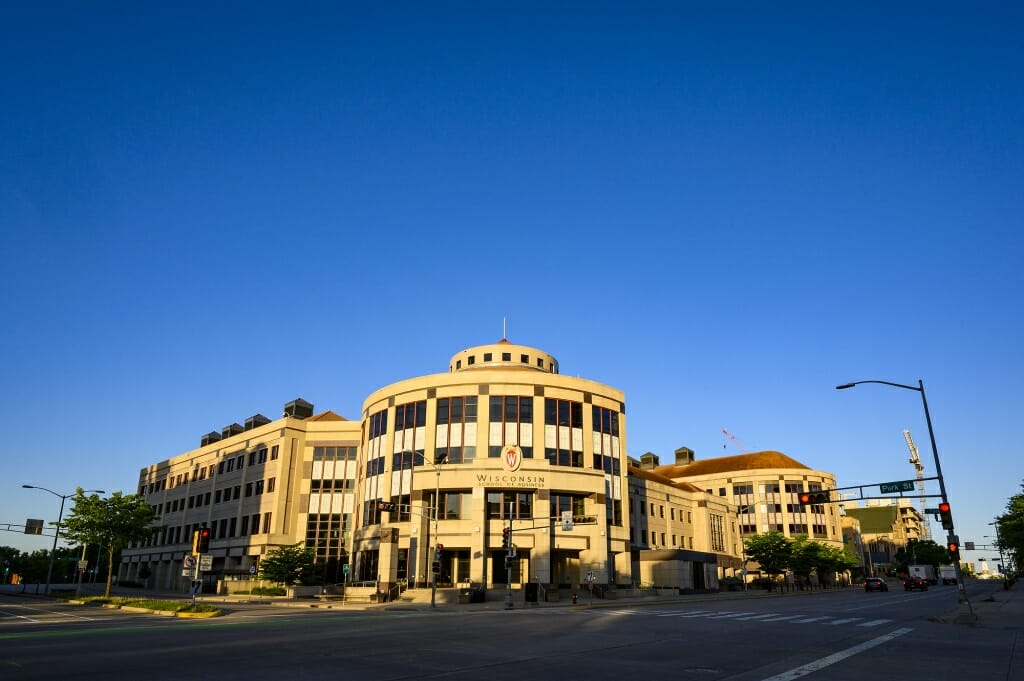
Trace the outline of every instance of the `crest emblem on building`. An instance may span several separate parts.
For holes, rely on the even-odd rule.
[[[506,445],[502,451],[502,461],[504,469],[509,472],[516,472],[520,467],[523,459],[522,450],[517,445]]]

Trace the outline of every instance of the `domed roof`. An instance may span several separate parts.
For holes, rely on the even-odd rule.
[[[780,452],[770,450],[766,451],[700,460],[684,465],[666,465],[653,469],[656,474],[673,479],[748,470],[779,469],[802,469],[811,470],[809,467]]]

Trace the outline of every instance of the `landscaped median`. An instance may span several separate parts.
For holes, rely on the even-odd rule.
[[[219,616],[222,612],[214,605],[198,603],[193,605],[191,601],[163,600],[114,597],[90,597],[82,599],[73,599],[68,602],[86,605],[99,605],[103,607],[120,609],[129,612],[142,613],[183,618],[207,618]]]

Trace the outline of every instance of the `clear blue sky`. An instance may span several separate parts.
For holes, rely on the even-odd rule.
[[[505,317],[510,340],[552,352],[565,373],[612,384],[627,395],[629,455],[657,452],[666,463],[681,444],[704,458],[739,452],[724,427],[748,450],[774,449],[837,475],[840,487],[914,478],[901,430],[912,431],[930,476],[934,471],[919,394],[877,385],[837,392],[833,386],[853,380],[925,381],[947,484],[962,539],[980,542],[1024,478],[1019,450],[1024,189],[1024,65],[1020,7],[981,3],[862,4],[648,3],[181,3],[63,3],[7,3],[0,33],[0,310],[3,369],[0,396],[0,523],[56,517],[58,499],[19,485],[134,491],[139,468],[197,447],[201,435],[259,412],[273,418],[295,396],[355,419],[367,394],[398,379],[444,371],[455,351],[500,339]],[[0,532],[0,545],[47,548],[48,540]]]

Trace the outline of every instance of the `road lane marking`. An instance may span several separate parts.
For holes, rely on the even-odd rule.
[[[873,620],[862,623],[856,626],[863,627],[871,627],[893,621],[890,619],[876,619],[878,620]]]
[[[765,614],[750,616],[736,618],[736,620],[762,620],[771,617],[775,617],[779,615],[778,613],[768,613]]]
[[[833,625],[837,625],[844,624],[857,621],[863,619],[858,617],[854,617],[850,618],[838,619],[827,624]]]
[[[912,631],[912,628],[900,628],[889,633],[861,643],[852,647],[818,659],[807,664],[764,679],[761,681],[792,681],[830,666],[847,658],[875,647]]]
[[[6,611],[0,611],[0,615],[6,615],[15,619],[25,620],[26,622],[35,623],[39,623],[39,621],[26,616],[14,614],[14,613]]]
[[[793,623],[807,623],[814,622],[831,619],[831,616],[817,616],[815,617],[811,617],[802,619],[794,620]]]
[[[802,617],[802,615],[798,614],[796,615],[790,615],[771,617],[765,618],[761,621],[769,622],[788,620],[793,619],[798,617]]]

